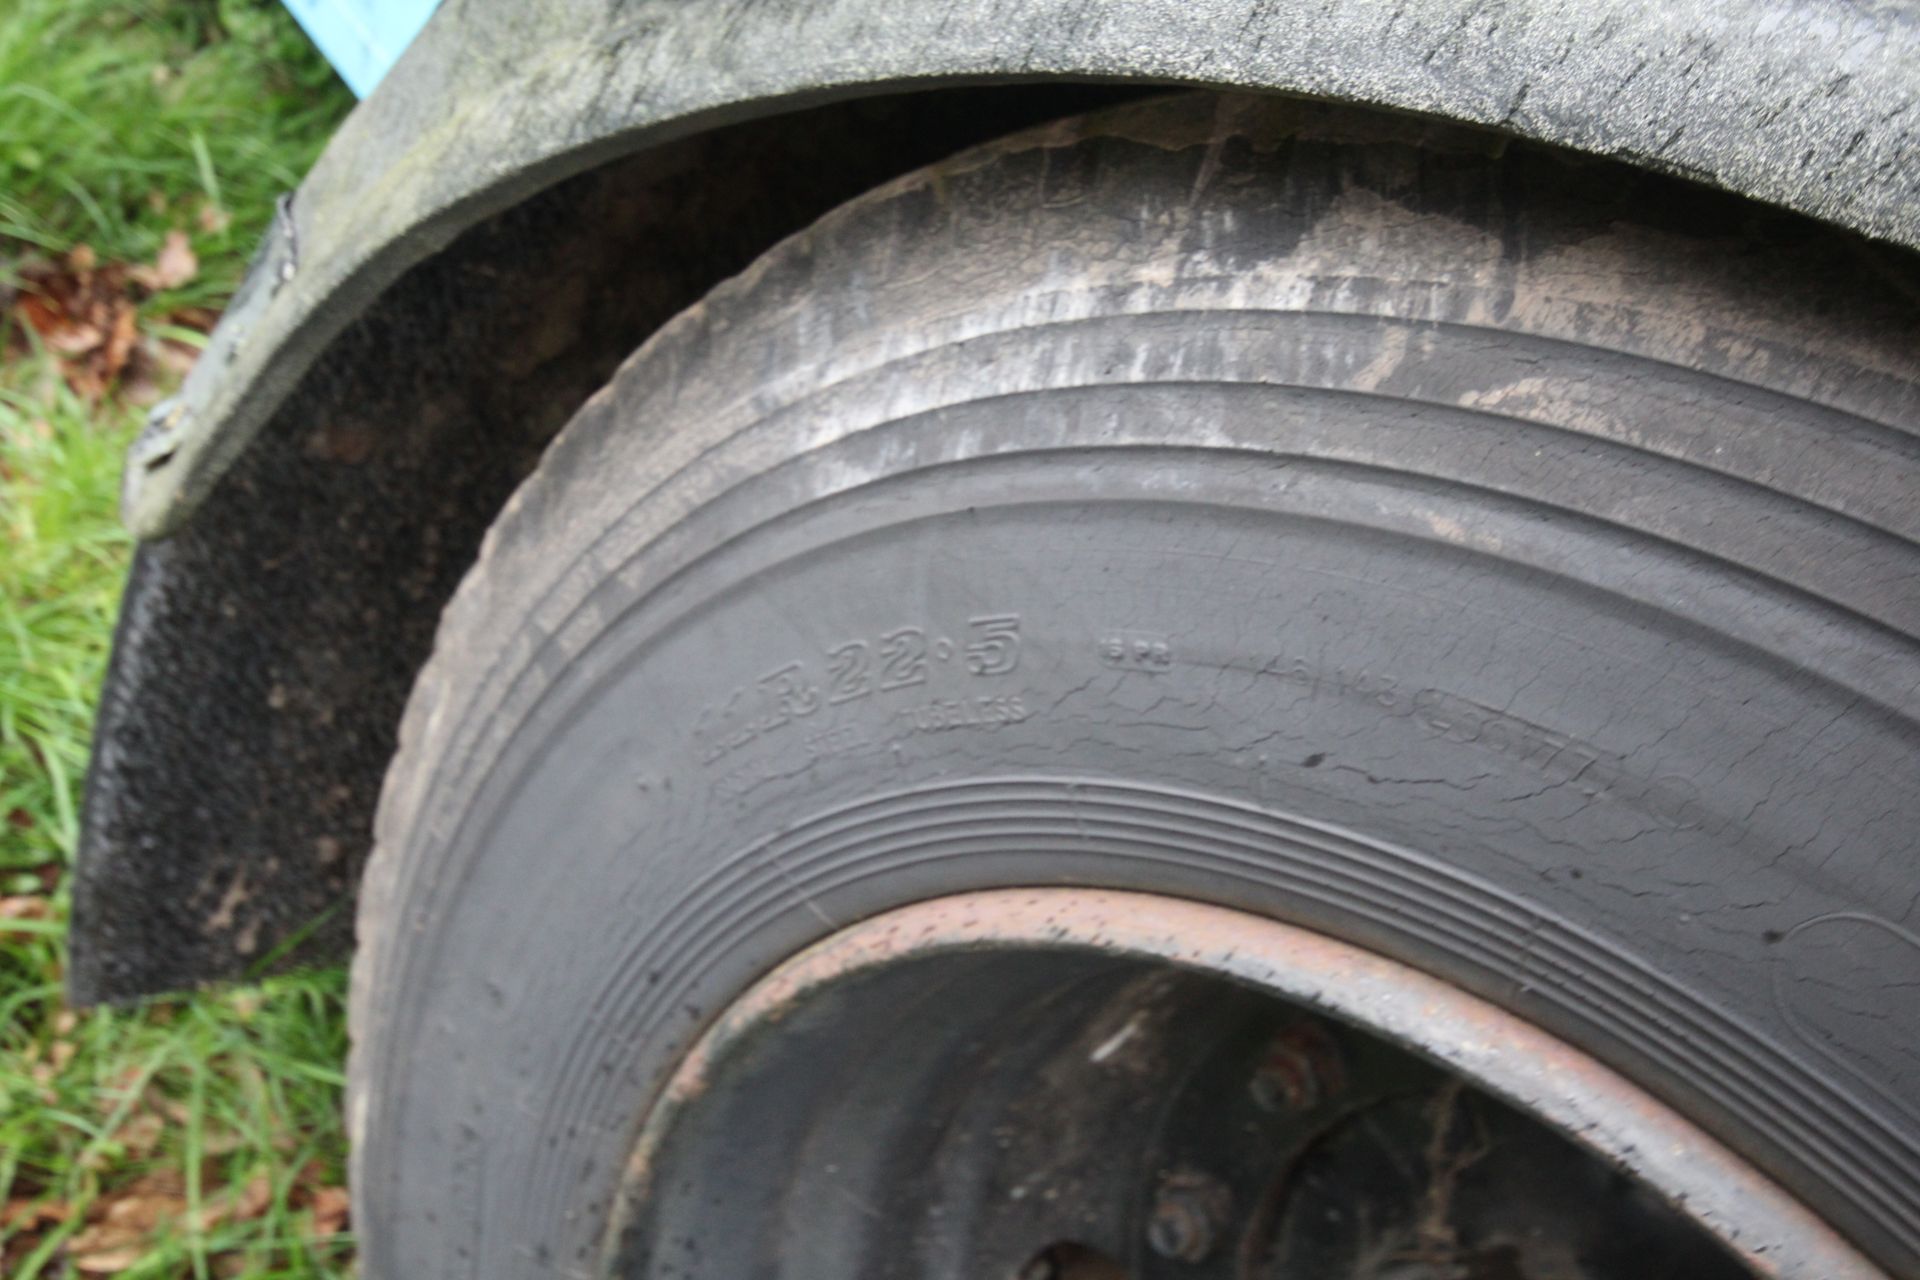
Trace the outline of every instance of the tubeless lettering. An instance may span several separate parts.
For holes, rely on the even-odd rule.
[[[1021,695],[1001,696],[982,695],[972,698],[938,699],[923,705],[901,709],[897,716],[909,725],[910,731],[930,732],[973,727],[996,727],[1003,724],[1019,723],[1029,716]]]

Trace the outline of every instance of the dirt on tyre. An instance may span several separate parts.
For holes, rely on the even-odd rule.
[[[361,905],[351,1088],[357,1222],[368,1276],[579,1274],[600,1265],[641,1116],[707,1021],[766,970],[844,925],[939,895],[1039,884],[1150,892],[1264,914],[1406,962],[1520,1014],[1674,1104],[1900,1275],[1920,1271],[1920,642],[1920,332],[1907,260],[1687,185],[1473,134],[1268,100],[1189,95],[1085,117],[979,149],[867,195],[786,242],[654,336],[579,415],[502,515],[448,614],[407,713]]]

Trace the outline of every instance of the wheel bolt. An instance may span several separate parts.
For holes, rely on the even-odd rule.
[[[1341,1090],[1344,1082],[1335,1044],[1320,1027],[1304,1023],[1276,1035],[1249,1080],[1249,1091],[1256,1105],[1269,1112],[1309,1110]]]
[[[1190,1263],[1203,1261],[1213,1249],[1217,1235],[1230,1209],[1230,1193],[1224,1185],[1206,1175],[1193,1172],[1183,1172],[1169,1176],[1155,1201],[1146,1232],[1149,1246],[1163,1258]]]
[[[1017,1280],[1058,1280],[1059,1271],[1049,1252],[1044,1252],[1027,1263],[1018,1273]]]

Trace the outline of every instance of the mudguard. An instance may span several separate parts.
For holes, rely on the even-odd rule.
[[[245,971],[269,954],[336,955],[399,702],[430,640],[433,622],[485,526],[551,430],[651,328],[773,239],[889,173],[1074,98],[1060,84],[1229,86],[1425,114],[1670,172],[1908,248],[1920,247],[1920,4],[1813,0],[949,0],[937,5],[878,0],[610,0],[449,0],[282,207],[246,282],[177,400],[159,408],[129,454],[123,510],[144,548],[131,586],[103,707],[76,886],[73,982],[79,999],[115,998]]]
[[[444,7],[367,104],[350,118],[277,221],[254,272],[178,402],[160,414],[130,456],[124,513],[137,536],[154,537],[180,525],[325,345],[406,267],[446,245],[460,228],[596,161],[722,122],[908,84],[1066,78],[1261,88],[1427,113],[1678,172],[1911,246],[1920,243],[1920,165],[1914,155],[1920,48],[1915,6],[1784,0],[1646,3],[1641,0],[1413,0],[969,0],[927,6],[870,0],[732,0],[606,4],[464,0]]]

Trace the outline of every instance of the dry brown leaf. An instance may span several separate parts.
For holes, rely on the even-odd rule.
[[[303,1163],[294,1175],[293,1186],[296,1192],[303,1193],[314,1190],[326,1185],[327,1166],[321,1159],[314,1157]]]
[[[244,1222],[263,1217],[272,1203],[273,1195],[271,1180],[264,1174],[257,1174],[238,1190],[230,1190],[225,1196],[202,1208],[197,1224],[203,1232],[226,1222]]]
[[[273,1188],[268,1176],[263,1173],[254,1175],[240,1191],[235,1201],[233,1221],[247,1221],[263,1216],[271,1205],[273,1198]]]
[[[69,1253],[92,1253],[108,1251],[121,1248],[138,1240],[138,1234],[116,1225],[102,1222],[87,1226],[73,1236],[67,1243]]]
[[[131,359],[138,339],[137,315],[132,305],[122,305],[113,310],[110,328],[106,340],[96,358],[102,377],[110,381],[118,378]]]
[[[0,936],[19,931],[9,931],[6,924],[11,921],[39,921],[48,919],[52,912],[50,898],[38,895],[0,896]]]
[[[144,1247],[136,1245],[83,1253],[74,1253],[69,1246],[68,1261],[77,1272],[89,1275],[115,1275],[130,1269],[144,1257],[146,1252]]]
[[[231,1154],[245,1145],[245,1140],[239,1133],[229,1130],[216,1130],[207,1128],[203,1130],[200,1145],[202,1155],[208,1157],[219,1157]]]
[[[327,1236],[340,1234],[346,1230],[350,1215],[350,1194],[345,1187],[321,1187],[313,1192],[311,1207],[312,1211],[313,1233],[317,1236]]]
[[[210,202],[203,202],[198,210],[197,221],[203,232],[215,235],[225,232],[231,224],[231,213]]]
[[[157,363],[153,353],[157,343],[150,338],[138,344],[132,352],[117,389],[119,399],[124,403],[144,408],[152,405],[162,398],[164,392],[156,377]]]
[[[176,229],[168,232],[161,248],[152,265],[140,265],[130,268],[127,273],[130,280],[153,293],[179,287],[191,281],[198,274],[199,262],[184,231]]]
[[[113,1139],[129,1154],[135,1156],[146,1156],[156,1149],[167,1125],[161,1116],[148,1112],[144,1112],[135,1116],[114,1132]]]
[[[220,312],[210,308],[197,306],[188,306],[174,309],[165,317],[168,324],[206,334],[210,333],[220,320]]]
[[[32,1230],[44,1224],[65,1222],[71,1215],[71,1208],[65,1202],[24,1199],[8,1201],[0,1210],[0,1226],[12,1231],[25,1231]]]
[[[128,1268],[144,1257],[149,1239],[164,1226],[175,1222],[185,1213],[187,1205],[177,1173],[162,1172],[140,1179],[96,1203],[91,1214],[98,1219],[76,1234],[66,1245],[68,1260],[76,1270],[90,1274],[113,1274]]]
[[[64,321],[59,318],[50,316],[42,333],[43,340],[47,348],[60,355],[79,355],[87,353],[105,342],[107,335],[98,327],[84,322]]]
[[[185,1199],[187,1186],[184,1172],[178,1168],[167,1167],[153,1170],[120,1189],[120,1194],[139,1196],[168,1196]]]
[[[176,1124],[187,1127],[193,1124],[193,1114],[190,1107],[184,1103],[163,1093],[157,1084],[150,1083],[143,1096],[143,1102],[146,1107],[160,1114]]]
[[[158,368],[177,378],[184,378],[198,359],[199,349],[186,343],[168,339],[162,339],[154,345],[154,357]]]
[[[180,1219],[188,1206],[182,1195],[165,1192],[154,1192],[143,1194],[120,1194],[107,1203],[101,1228],[143,1238],[162,1225]]]
[[[199,261],[191,246],[188,235],[183,231],[175,230],[169,232],[156,259],[155,267],[163,288],[177,288],[189,282],[198,275]]]
[[[11,309],[50,351],[60,356],[60,375],[79,395],[96,401],[112,386],[131,356],[137,335],[137,323],[128,287],[128,270],[116,263],[97,268],[92,250],[82,245],[68,255],[63,265],[31,264],[20,268],[21,289]]]
[[[136,1089],[141,1087],[144,1071],[139,1065],[127,1065],[119,1070],[98,1088],[96,1104],[102,1116],[109,1116],[120,1107]]]
[[[200,265],[186,230],[175,229],[167,234],[153,262],[130,267],[115,263],[100,265],[90,247],[79,246],[59,262],[33,261],[18,268],[19,289],[0,297],[2,307],[56,357],[60,376],[80,396],[95,402],[111,391],[122,390],[135,400],[155,398],[162,390],[156,378],[157,371],[182,372],[192,361],[161,342],[141,339],[135,297],[176,288],[196,278]],[[205,332],[218,317],[205,308],[181,308],[167,322]],[[0,325],[0,335],[16,332],[11,325]]]

